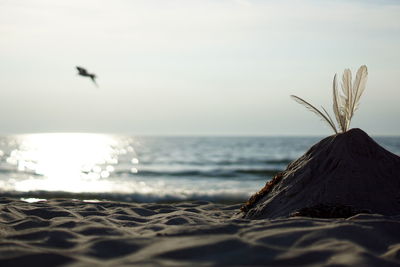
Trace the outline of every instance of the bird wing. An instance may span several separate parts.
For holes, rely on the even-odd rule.
[[[87,75],[88,74],[86,69],[82,68],[83,67],[76,66],[77,71],[78,69],[79,74]]]

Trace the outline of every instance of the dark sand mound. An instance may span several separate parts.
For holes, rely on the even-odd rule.
[[[400,158],[380,146],[361,129],[353,129],[348,132],[328,137],[311,147],[302,157],[288,165],[287,169],[279,174],[258,193],[252,197],[243,208],[245,218],[256,219],[298,215],[318,217],[347,217],[361,212],[376,213],[387,215],[400,215]]]

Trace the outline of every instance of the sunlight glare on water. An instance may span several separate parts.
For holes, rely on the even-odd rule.
[[[122,152],[119,142],[112,135],[92,134],[70,133],[58,133],[52,134],[40,134],[22,135],[18,137],[19,148],[12,151],[7,161],[12,164],[17,165],[18,170],[24,172],[30,172],[34,174],[29,179],[19,180],[15,181],[15,190],[20,191],[32,191],[36,190],[57,191],[82,192],[105,192],[114,190],[114,185],[107,179],[114,170],[113,165],[118,164],[118,154]]]
[[[252,194],[264,186],[266,182],[279,172],[316,142],[320,138],[255,137],[162,137],[96,134],[59,133],[61,134],[40,134],[0,136],[0,194],[28,198],[43,199],[58,197],[66,197],[82,199],[112,199],[126,201],[150,202],[157,201],[209,200],[215,201],[236,200],[245,201]],[[390,149],[398,151],[397,138],[386,140]]]

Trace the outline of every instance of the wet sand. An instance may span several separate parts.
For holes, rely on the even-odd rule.
[[[0,266],[122,266],[126,265],[147,266],[159,265],[180,266],[262,265],[279,266],[295,265],[300,266],[400,266],[400,216],[383,216],[376,214],[361,214],[345,219],[321,219],[301,217],[254,220],[239,219],[236,214],[239,210],[240,205],[228,205],[205,202],[194,202],[170,204],[144,204],[109,202],[85,202],[76,200],[60,199],[31,203],[9,198],[0,198]]]

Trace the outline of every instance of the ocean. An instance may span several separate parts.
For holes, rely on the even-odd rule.
[[[58,197],[88,200],[111,200],[135,202],[171,202],[193,200],[203,200],[219,202],[242,202],[260,189],[277,173],[285,169],[288,164],[299,157],[323,137],[161,137],[71,133],[48,133],[5,136],[0,138],[0,196],[8,196],[17,197],[28,201]],[[395,154],[400,155],[400,137],[372,137],[381,145]]]

